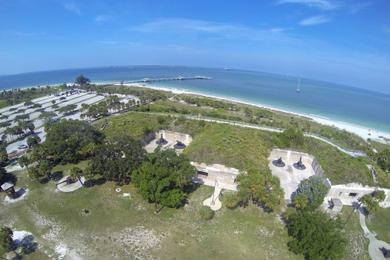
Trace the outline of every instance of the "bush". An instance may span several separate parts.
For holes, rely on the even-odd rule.
[[[240,201],[240,199],[237,194],[231,193],[226,193],[228,194],[224,194],[223,199],[224,204],[225,204],[228,209],[234,209],[239,205]]]
[[[210,207],[206,206],[202,206],[199,212],[200,216],[203,220],[211,220],[214,216],[214,212]]]

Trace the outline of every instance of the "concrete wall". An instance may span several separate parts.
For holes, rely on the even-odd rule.
[[[374,187],[364,186],[360,184],[350,183],[351,184],[339,185],[333,185],[326,196],[325,201],[327,201],[332,198],[340,199],[343,205],[347,205],[351,206],[354,203],[358,203],[360,198],[367,194],[371,194],[373,192],[377,190],[381,190],[385,192],[386,196],[385,200],[379,204],[381,207],[386,208],[390,207],[390,189],[385,189]]]

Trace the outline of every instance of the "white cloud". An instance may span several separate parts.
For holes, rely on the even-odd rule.
[[[330,10],[337,9],[339,6],[333,2],[332,2],[328,0],[278,0],[277,3],[278,4],[296,4],[305,5],[303,6],[318,8],[324,10]]]
[[[110,16],[106,15],[97,15],[95,18],[95,22],[100,25],[105,23],[110,20]]]
[[[327,17],[322,15],[317,15],[319,16],[315,16],[309,17],[305,19],[301,20],[299,24],[303,26],[311,26],[326,23],[330,21],[331,20]]]
[[[64,4],[64,8],[69,11],[76,14],[81,15],[81,8],[80,10],[79,6],[72,2],[69,2]]]
[[[177,34],[203,34],[206,36],[222,38],[228,38],[229,40],[236,39],[245,39],[265,42],[270,41],[274,42],[293,43],[296,39],[284,33],[285,29],[280,27],[262,28],[247,27],[242,25],[225,23],[218,23],[210,21],[176,18],[166,18],[138,25],[130,28],[130,30],[144,33]]]

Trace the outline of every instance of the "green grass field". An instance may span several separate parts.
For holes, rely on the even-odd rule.
[[[390,244],[390,208],[379,208],[379,210],[369,217],[367,223],[369,229],[377,234],[377,238],[381,240],[385,241]]]
[[[73,193],[68,194],[55,191],[55,185],[52,181],[44,185],[31,182],[23,173],[18,173],[19,185],[26,186],[31,190],[25,199],[16,203],[3,206],[0,212],[1,224],[11,224],[18,230],[27,230],[33,233],[41,247],[37,252],[26,257],[33,259],[45,259],[44,255],[55,256],[55,248],[59,245],[68,249],[69,254],[87,259],[135,258],[190,259],[237,259],[241,258],[256,259],[301,259],[287,250],[288,237],[284,226],[276,214],[265,213],[257,207],[251,206],[234,210],[223,209],[216,214],[213,220],[208,222],[201,219],[198,213],[202,201],[212,193],[212,189],[207,187],[200,187],[189,196],[189,203],[182,209],[164,209],[158,216],[154,212],[154,207],[143,200],[137,193],[132,185],[122,186],[120,194],[115,191],[116,187],[112,182],[90,188],[83,188]],[[130,193],[132,197],[122,197],[123,192]],[[82,212],[86,209],[88,214]]]

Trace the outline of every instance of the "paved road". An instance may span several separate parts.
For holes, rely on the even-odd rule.
[[[183,117],[190,120],[195,120],[211,122],[216,123],[227,124],[241,127],[254,129],[271,132],[280,133],[286,129],[272,127],[249,124],[241,122],[218,119],[199,116],[184,115],[172,114],[160,113],[140,112],[136,113],[145,113],[159,115],[165,115],[163,116],[169,115],[175,117]],[[344,153],[353,157],[363,157],[367,155],[364,152],[358,151],[352,151],[341,146],[331,141],[326,138],[310,133],[304,133],[305,137],[310,137],[326,143],[336,148],[340,151]]]

